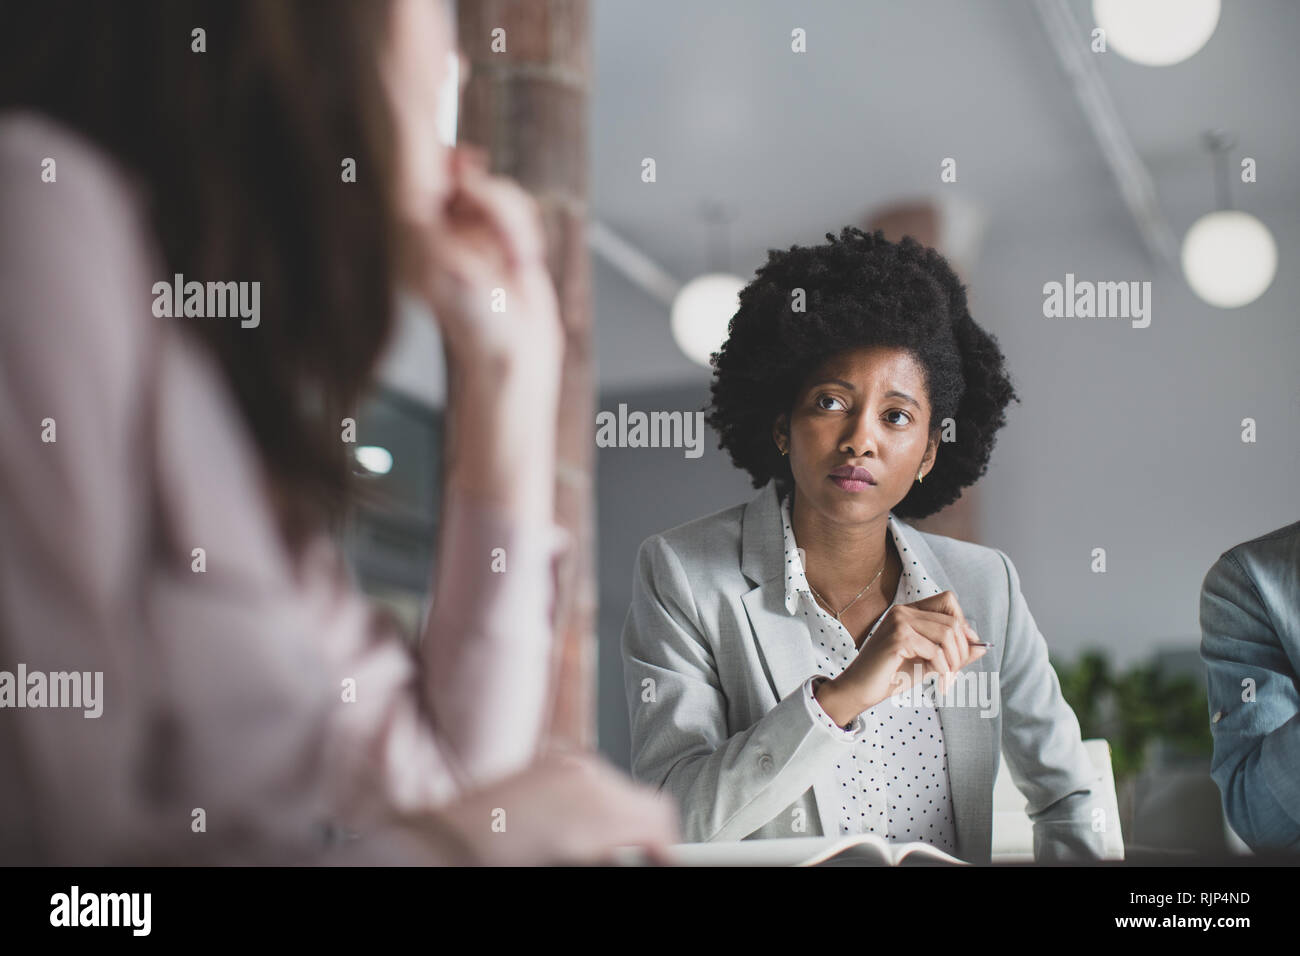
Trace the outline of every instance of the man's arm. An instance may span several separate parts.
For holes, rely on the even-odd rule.
[[[1208,699],[1214,747],[1211,772],[1220,789],[1227,818],[1238,835],[1255,850],[1300,849],[1300,719],[1300,694],[1295,673],[1251,577],[1230,551],[1219,558],[1204,579],[1200,602],[1201,654],[1207,665]]]

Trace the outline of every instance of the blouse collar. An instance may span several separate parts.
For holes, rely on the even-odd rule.
[[[908,531],[912,530],[891,512],[888,519],[889,532],[903,563],[903,571],[892,603],[911,603],[941,592],[932,575],[921,560],[919,551],[910,547]],[[795,540],[792,524],[789,495],[781,496],[780,511],[783,531],[784,551],[785,607],[792,616],[798,612],[800,596],[819,608],[805,576],[802,557]]]

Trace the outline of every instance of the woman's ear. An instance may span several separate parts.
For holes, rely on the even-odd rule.
[[[779,450],[788,451],[789,445],[789,417],[785,413],[776,418],[773,425],[772,434],[773,439],[776,445]]]
[[[940,442],[936,432],[936,435],[929,438],[926,449],[923,456],[922,465],[927,471],[932,470],[934,462],[937,457],[937,453]]]

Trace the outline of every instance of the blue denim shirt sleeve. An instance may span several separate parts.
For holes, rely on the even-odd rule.
[[[1296,669],[1284,645],[1275,616],[1297,611],[1263,598],[1257,581],[1230,550],[1222,555],[1204,578],[1200,602],[1201,654],[1208,668],[1208,703],[1214,744],[1211,773],[1221,792],[1227,819],[1238,835],[1254,850],[1300,849],[1300,700]]]

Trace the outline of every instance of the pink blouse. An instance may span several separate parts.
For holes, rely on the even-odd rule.
[[[538,751],[550,701],[554,566],[568,536],[550,521],[526,525],[451,490],[432,585],[437,598],[417,655],[357,591],[332,541],[322,534],[299,562],[292,561],[276,533],[259,458],[219,370],[180,324],[238,319],[153,317],[151,286],[170,279],[142,214],[141,195],[104,153],[68,130],[32,113],[0,118],[0,602],[0,862],[274,862],[316,859],[322,823],[363,831],[388,810],[421,811],[525,766]],[[102,672],[102,713],[88,718],[86,707],[18,706],[3,694],[4,671],[16,678],[21,664],[27,673]],[[507,555],[508,573],[491,571],[496,547]],[[55,160],[56,181],[42,181],[47,158]],[[204,549],[206,570],[193,570],[195,548]]]

